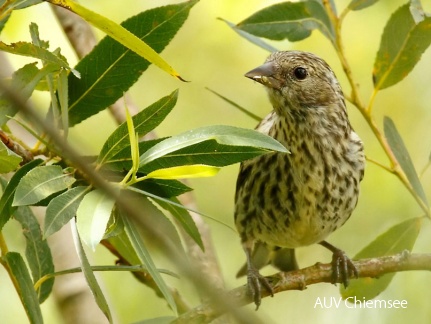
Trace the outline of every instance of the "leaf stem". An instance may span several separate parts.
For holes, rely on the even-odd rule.
[[[91,266],[92,271],[119,271],[142,272],[147,272],[147,269],[142,265],[135,265],[131,266],[121,265],[108,265],[110,266],[104,265],[106,266]],[[82,272],[82,268],[78,267],[52,273],[45,275],[38,280],[34,285],[34,289],[37,291],[41,286],[45,282],[50,279],[58,276]],[[162,269],[158,269],[159,272],[170,275],[176,278],[180,278],[176,274],[170,271]]]
[[[344,52],[344,48],[342,40],[342,34],[341,29],[343,20],[349,11],[347,7],[338,18],[332,7],[329,0],[323,0],[323,4],[326,10],[328,15],[332,22],[335,30],[335,48],[345,74],[351,87],[350,101],[361,110],[363,110],[363,106],[360,99],[358,92],[358,88],[354,80],[353,76],[352,71],[349,65]]]
[[[396,175],[408,190],[417,202],[420,207],[426,214],[429,218],[431,216],[429,208],[415,192],[399,164],[388,143],[385,136],[380,130],[371,114],[373,104],[378,91],[378,87],[375,87],[374,89],[367,107],[364,106],[360,98],[359,93],[358,86],[353,77],[352,71],[344,52],[341,29],[343,21],[350,9],[347,7],[338,18],[332,7],[329,0],[323,0],[323,4],[335,28],[335,48],[345,74],[351,87],[351,94],[349,100],[360,112],[366,121],[389,159],[391,166],[390,168],[385,167],[379,163],[376,164]]]
[[[394,170],[392,168],[388,167],[381,163],[373,159],[366,156],[366,159],[367,161],[372,163],[380,167],[393,174],[394,174]]]

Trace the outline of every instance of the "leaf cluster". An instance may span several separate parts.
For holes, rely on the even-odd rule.
[[[110,309],[96,279],[82,243],[94,250],[99,243],[110,247],[121,259],[124,266],[139,265],[142,272],[153,281],[155,288],[166,300],[173,312],[177,312],[176,302],[135,225],[116,203],[116,198],[99,188],[62,154],[62,147],[41,131],[43,125],[31,126],[37,122],[19,114],[20,107],[7,96],[8,91],[18,94],[23,101],[30,99],[34,91],[48,91],[51,97],[51,103],[44,121],[55,126],[58,137],[67,140],[68,129],[107,108],[123,96],[152,63],[181,80],[179,75],[159,54],[170,42],[186,20],[191,9],[198,1],[189,1],[148,10],[126,20],[120,25],[71,1],[53,1],[52,4],[67,7],[107,34],[92,51],[74,67],[70,67],[60,49],[50,50],[49,43],[41,39],[36,23],[30,26],[31,42],[0,43],[0,50],[16,55],[26,56],[39,60],[19,68],[3,86],[5,90],[0,98],[0,123],[3,127],[2,136],[6,141],[0,143],[0,170],[2,174],[14,172],[10,180],[2,179],[3,193],[0,199],[0,232],[12,217],[21,224],[27,240],[26,258],[31,270],[31,276],[21,253],[8,251],[7,242],[2,239],[0,263],[5,267],[14,281],[30,321],[38,323],[42,321],[39,305],[50,295],[56,274],[46,238],[71,222],[74,233],[75,244],[81,263],[81,268],[99,306],[109,321],[113,321]],[[125,105],[126,119],[106,140],[98,155],[90,159],[91,167],[115,187],[118,196],[132,196],[131,200],[147,201],[148,209],[165,223],[167,232],[174,233],[171,239],[181,254],[186,255],[177,231],[181,228],[203,250],[204,246],[197,227],[189,212],[176,197],[193,189],[179,180],[186,178],[212,176],[222,167],[274,151],[287,152],[286,148],[272,138],[255,131],[220,125],[199,128],[166,138],[143,140],[146,135],[153,131],[169,114],[175,106],[179,94],[176,90],[143,109],[132,117]],[[22,142],[14,143],[14,135],[8,128],[6,123],[12,118],[28,130],[39,141],[32,149]],[[42,230],[29,206],[46,206]],[[18,146],[41,158],[26,161],[13,150]],[[6,23],[11,11],[25,8],[4,5],[2,22]],[[58,269],[60,275],[69,273],[67,269]],[[28,3],[29,7],[40,2]]]

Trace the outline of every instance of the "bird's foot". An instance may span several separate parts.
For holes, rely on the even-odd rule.
[[[358,279],[358,273],[356,268],[351,259],[346,255],[344,251],[338,249],[337,251],[333,252],[332,263],[333,272],[332,277],[333,283],[342,282],[345,288],[348,286],[350,277],[353,276]]]
[[[273,290],[267,278],[262,276],[256,268],[249,268],[247,271],[247,285],[248,293],[252,298],[256,306],[257,311],[261,303],[262,294],[262,286],[267,290],[273,298]]]
[[[333,246],[325,241],[319,243],[333,252],[332,260],[331,262],[333,271],[332,276],[332,283],[342,282],[345,288],[348,286],[350,277],[355,276],[353,277],[358,278],[358,272],[356,268],[351,259],[347,256],[345,252]]]

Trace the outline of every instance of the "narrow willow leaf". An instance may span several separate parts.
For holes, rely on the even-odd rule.
[[[62,68],[69,70],[71,70],[67,62],[60,57],[56,55],[48,50],[30,43],[24,42],[19,42],[8,45],[0,41],[0,50],[13,54],[31,57],[35,58],[40,59],[47,63],[52,63],[53,66],[56,66],[56,69],[59,70]],[[80,74],[76,72],[78,76]]]
[[[125,107],[126,111],[126,120],[129,138],[131,151],[132,167],[133,173],[136,173],[138,169],[139,165],[139,149],[138,136],[135,130],[135,127],[132,119],[128,109],[129,108]]]
[[[26,265],[23,259],[19,253],[13,252],[9,252],[2,256],[4,266],[9,268],[9,272],[13,281],[17,291],[28,317],[30,323],[43,323],[43,319],[42,314],[39,303],[38,297],[34,289],[32,280],[29,273]]]
[[[87,282],[95,298],[95,300],[101,310],[105,315],[110,323],[113,323],[111,313],[106,299],[102,291],[92,270],[84,249],[81,242],[75,223],[72,223],[72,232],[77,253],[81,263],[81,267]]]
[[[217,18],[222,21],[223,21],[237,33],[242,37],[254,44],[270,52],[272,52],[279,51],[276,48],[265,42],[261,39],[251,34],[240,29],[234,24],[222,18]]]
[[[17,186],[13,202],[13,206],[32,205],[48,197],[53,194],[66,189],[72,185],[75,181],[75,179],[69,175],[63,172],[62,168],[59,166],[52,165],[50,166],[39,166],[29,171],[21,180]]]
[[[13,171],[18,168],[19,165],[22,160],[22,158],[18,155],[12,151],[1,141],[0,142],[0,173],[2,174],[7,173]]]
[[[183,80],[178,73],[147,44],[135,35],[120,25],[103,16],[96,13],[84,7],[77,3],[70,0],[46,0],[51,3],[60,6],[77,14],[84,19],[97,28],[101,30],[118,42],[131,50],[150,62],[154,64],[164,71],[177,78]]]
[[[352,0],[348,6],[349,9],[353,11],[358,10],[364,9],[374,4],[380,0]]]
[[[231,100],[211,89],[207,88],[205,88],[220,98],[236,108],[237,109],[242,112],[246,115],[250,117],[256,121],[259,122],[263,119],[262,118],[249,111],[249,110],[239,105]]]
[[[165,299],[176,315],[177,313],[177,309],[176,304],[172,295],[168,287],[162,278],[160,274],[156,268],[154,263],[139,234],[136,228],[127,217],[123,217],[124,224],[124,228],[129,238],[131,243],[135,250],[140,260],[140,263],[144,264],[157,286],[159,288]]]
[[[133,116],[132,120],[135,127],[135,131],[141,136],[143,136],[159,125],[171,111],[175,105],[178,97],[178,90],[176,90],[169,95],[160,99],[143,110],[134,116]],[[130,158],[130,145],[128,135],[127,123],[124,122],[112,133],[104,144],[98,158],[98,162],[102,164],[115,158],[118,153],[124,149],[127,145],[129,150],[128,154]],[[140,150],[142,152],[146,150]]]
[[[401,137],[393,121],[389,117],[385,116],[384,119],[384,132],[387,139],[389,145],[412,187],[415,192],[427,206],[429,206],[426,195],[423,188],[415,169],[413,163]]]
[[[25,175],[31,170],[37,166],[41,165],[44,161],[40,159],[36,159],[26,164],[17,170],[10,180],[8,184],[3,192],[3,194],[0,199],[0,232],[3,227],[10,218],[16,207],[12,207],[13,198],[15,193],[16,188],[24,175]]]
[[[157,196],[166,198],[175,197],[187,192],[192,191],[192,189],[181,182],[177,180],[148,179],[147,180],[134,184],[133,187],[135,187],[146,192],[149,192]]]
[[[69,190],[54,198],[50,202],[47,207],[45,219],[44,224],[44,236],[45,238],[51,235],[59,230],[66,224],[75,216],[80,203],[89,189],[89,187],[79,186]]]
[[[146,218],[150,223],[149,226],[154,226],[158,228],[163,228],[163,233],[168,240],[172,241],[174,247],[177,248],[176,253],[185,257],[187,256],[183,248],[181,240],[177,230],[168,217],[160,210],[158,205],[153,202],[153,201],[142,195],[137,195],[135,199],[138,199],[140,208],[145,211],[144,214]],[[109,242],[115,249],[129,264],[134,265],[142,264],[141,261],[128,236],[124,230],[124,224],[122,224],[123,230],[115,236],[112,236],[107,239]]]
[[[414,20],[418,18],[416,6],[415,8],[415,16],[412,15],[410,4],[408,3],[399,8],[390,18],[386,25],[382,35],[380,47],[375,60],[373,71],[373,79],[375,89],[384,89],[397,83],[406,77],[412,70],[419,61],[423,52],[428,48],[431,43],[431,17],[423,14],[421,22]]]
[[[208,163],[200,161],[188,164],[202,164],[218,166],[227,165],[241,161],[242,159],[238,159],[237,152],[233,149],[225,155],[220,154],[221,158],[214,161],[214,157],[218,157],[217,144],[221,144],[227,146],[239,147],[240,153],[244,149],[254,153],[255,156],[266,153],[271,151],[288,152],[285,147],[273,138],[253,130],[244,129],[231,126],[221,125],[210,126],[194,129],[169,138],[157,144],[144,153],[140,158],[140,167],[145,165],[154,160],[185,148],[190,147],[196,144],[203,144],[198,147],[204,152],[195,152],[203,156],[208,156]],[[204,148],[209,145],[209,149]],[[227,158],[229,156],[233,157],[231,159]]]
[[[156,203],[161,207],[169,212],[179,223],[183,228],[202,250],[204,252],[204,247],[201,236],[197,227],[195,223],[188,210],[183,207],[177,198],[172,198],[167,201],[156,199]],[[173,204],[169,202],[175,203]]]
[[[68,81],[67,74],[66,70],[62,69],[59,74],[57,84],[57,92],[59,100],[61,115],[62,126],[64,134],[64,138],[67,139],[68,135],[69,125],[68,99]]]
[[[15,219],[21,224],[26,241],[26,251],[25,251],[27,262],[31,270],[34,284],[36,282],[44,276],[49,274],[54,273],[54,265],[50,249],[47,242],[42,237],[39,223],[30,208],[25,206],[23,206],[18,208],[14,215]],[[39,303],[42,303],[51,293],[54,282],[54,277],[43,282],[38,291]]]
[[[274,40],[280,40],[287,39],[291,41],[297,41],[302,40],[310,36],[311,32],[316,28],[320,31],[335,45],[335,32],[331,22],[325,10],[320,2],[313,0],[307,0],[299,2],[284,2],[262,9],[238,24],[237,28],[256,36],[263,37]]]
[[[355,256],[354,259],[359,259],[383,256],[387,256],[403,252],[403,251],[407,250],[411,251],[415,243],[421,227],[421,218],[413,218],[396,225],[378,237]],[[358,300],[371,299],[377,296],[387,288],[395,274],[387,274],[379,278],[361,278],[351,281],[347,289],[341,286],[340,289],[341,294],[344,299],[355,296]]]
[[[57,71],[59,67],[55,64],[47,64],[41,69],[36,68],[36,63],[31,63],[33,64],[28,64],[13,73],[11,82],[10,86],[13,91],[17,92],[24,101],[28,100],[40,81],[50,73]],[[4,124],[8,121],[10,117],[14,116],[17,112],[17,108],[13,106],[10,102],[1,96],[0,97],[0,125]]]
[[[146,176],[147,178],[166,179],[181,179],[192,178],[207,177],[211,177],[215,175],[219,172],[220,168],[212,166],[204,165],[187,165],[185,166],[180,166],[161,169],[156,170],[151,172]]]
[[[137,80],[150,64],[149,62],[109,37],[105,37],[94,49],[91,53],[81,60],[75,68],[79,71],[85,72],[80,80],[70,76],[69,81],[69,93],[70,125],[72,126],[104,109],[119,99]],[[198,2],[194,0],[152,9],[141,13],[125,21],[121,25],[141,39],[159,53],[166,47],[186,20],[191,8]]]
[[[77,226],[80,236],[84,243],[92,249],[95,250],[96,245],[101,241],[105,233],[115,202],[112,198],[107,195],[101,190],[96,189],[85,195],[80,204],[77,210]]]
[[[109,156],[107,155],[103,157],[99,155],[99,158],[103,168],[114,171],[120,171],[120,172],[132,169],[132,163],[130,143],[126,144],[116,145],[116,148],[108,152]],[[138,143],[139,148],[139,152],[144,152],[156,144],[167,138],[159,138],[152,140],[142,141]]]

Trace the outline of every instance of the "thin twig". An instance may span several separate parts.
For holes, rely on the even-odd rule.
[[[430,217],[430,211],[428,207],[416,193],[409,181],[405,173],[400,166],[386,138],[377,125],[371,114],[372,108],[378,89],[374,89],[367,107],[364,106],[360,99],[358,86],[353,77],[350,66],[344,52],[341,29],[343,20],[349,11],[347,7],[338,18],[335,12],[334,12],[329,0],[323,0],[323,4],[335,28],[336,38],[336,51],[346,76],[351,87],[351,92],[350,101],[360,112],[368,124],[378,141],[388,158],[391,165],[390,169],[392,173],[396,175],[414,198],[422,210]]]

